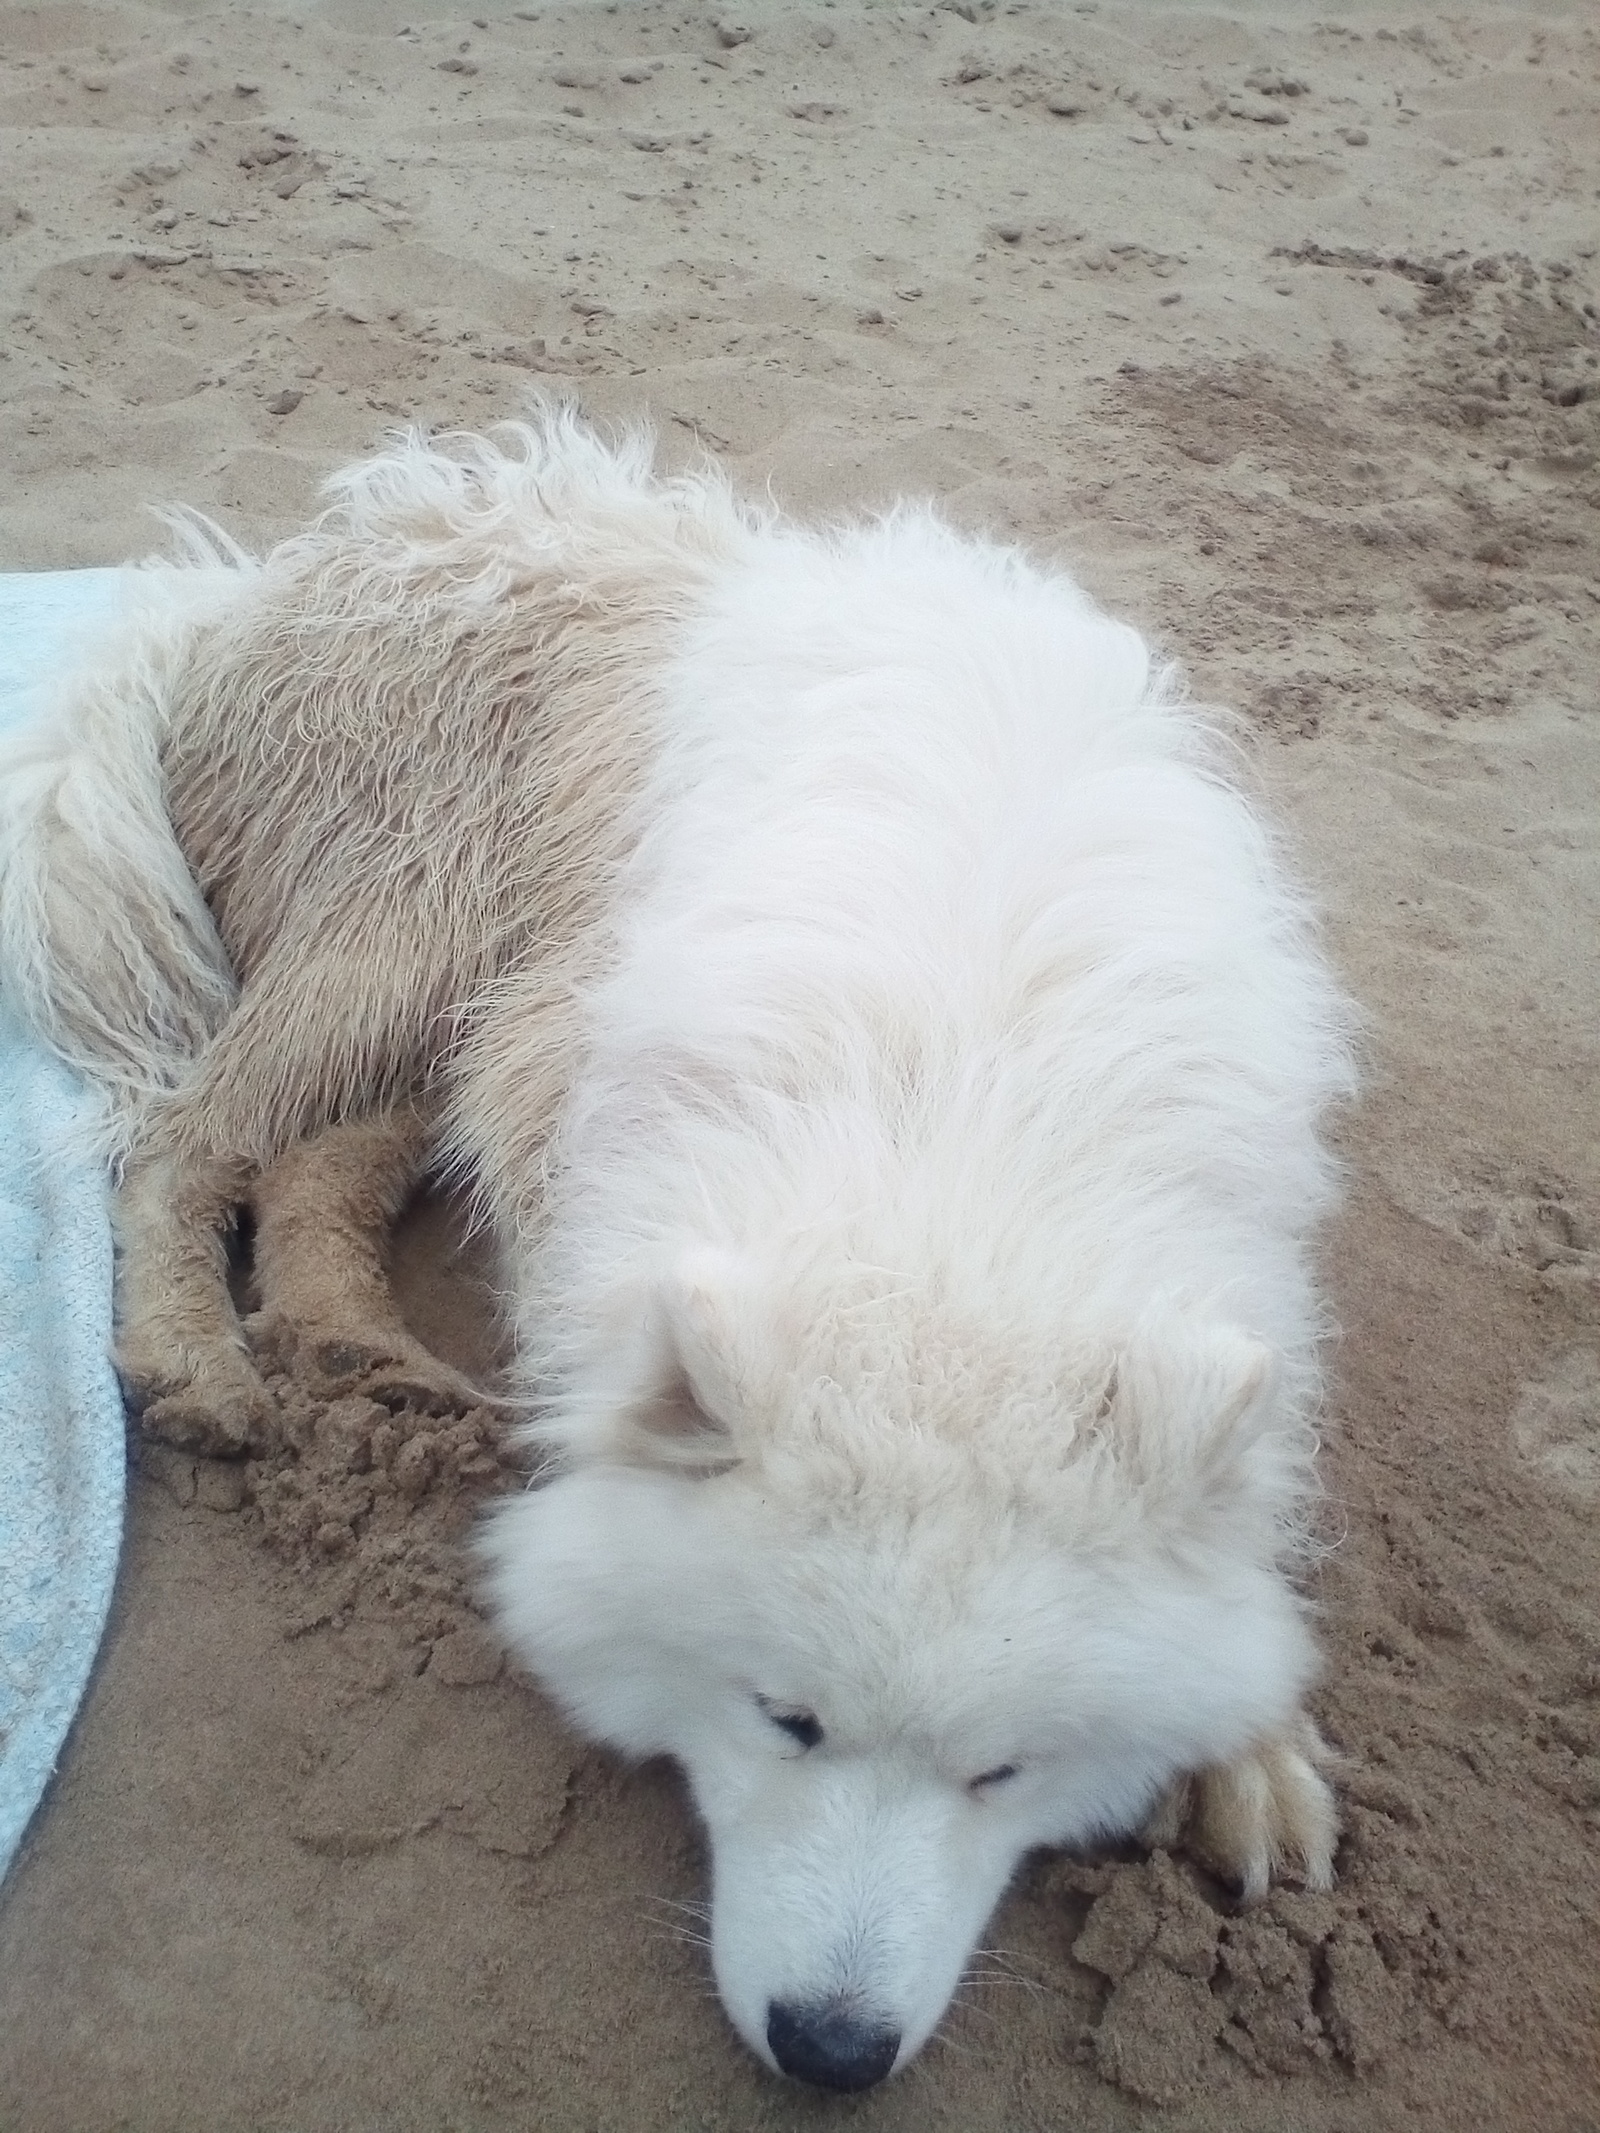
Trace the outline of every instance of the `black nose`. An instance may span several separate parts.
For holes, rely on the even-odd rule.
[[[835,2000],[802,2005],[773,2001],[768,2008],[767,2041],[782,2071],[798,2080],[837,2091],[861,2091],[883,2080],[894,2064],[901,2043],[899,2032],[848,2010]]]

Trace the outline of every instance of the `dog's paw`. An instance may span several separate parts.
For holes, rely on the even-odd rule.
[[[276,1403],[247,1356],[230,1347],[188,1352],[158,1360],[138,1352],[118,1350],[116,1365],[126,1403],[145,1436],[187,1452],[211,1458],[236,1459],[268,1447],[275,1437]]]
[[[1292,1729],[1257,1743],[1252,1751],[1231,1764],[1204,1770],[1178,1781],[1161,1800],[1142,1833],[1145,1842],[1164,1848],[1183,1846],[1238,1886],[1245,1903],[1261,1900],[1275,1877],[1287,1874],[1313,1891],[1331,1888],[1339,1819],[1334,1795],[1322,1772],[1333,1756],[1309,1720],[1302,1718]]]
[[[367,1397],[395,1412],[407,1411],[438,1417],[467,1414],[473,1410],[500,1404],[460,1374],[419,1348],[402,1356],[381,1358],[356,1381],[359,1390]]]
[[[285,1371],[316,1398],[331,1399],[357,1392],[389,1408],[433,1415],[459,1414],[494,1403],[479,1389],[402,1329],[390,1327],[360,1330],[292,1323],[280,1313],[262,1312],[247,1320],[244,1331],[265,1368]]]

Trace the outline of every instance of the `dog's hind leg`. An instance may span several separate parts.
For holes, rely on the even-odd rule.
[[[118,1256],[116,1364],[127,1401],[148,1435],[210,1456],[236,1457],[262,1446],[269,1438],[274,1405],[249,1356],[229,1296],[225,1232],[248,1187],[249,1166],[228,1157],[195,1162],[162,1152],[133,1155],[128,1161],[113,1203]]]
[[[424,1171],[431,1146],[432,1124],[415,1106],[403,1104],[361,1121],[337,1124],[291,1147],[258,1179],[251,1198],[256,1218],[255,1269],[262,1310],[247,1328],[252,1338],[315,1390],[337,1393],[357,1388],[386,1404],[430,1411],[452,1411],[483,1403],[486,1395],[428,1351],[404,1326],[390,1284],[385,1257],[392,1227]]]
[[[270,1430],[274,1404],[253,1363],[229,1293],[225,1229],[260,1174],[328,1112],[358,1112],[381,1101],[385,1085],[416,1073],[416,1047],[404,1035],[421,1017],[407,992],[404,962],[378,942],[364,959],[334,936],[312,947],[287,936],[257,965],[234,1011],[200,1053],[182,1087],[148,1107],[127,1162],[117,1207],[119,1239],[118,1360],[127,1396],[148,1433],[202,1451],[238,1456]],[[393,1139],[380,1198],[407,1189],[418,1158],[418,1128],[412,1120]],[[272,1258],[280,1272],[306,1244],[305,1224]],[[361,1228],[358,1208],[345,1229],[352,1236]]]

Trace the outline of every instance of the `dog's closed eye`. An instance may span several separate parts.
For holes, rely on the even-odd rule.
[[[818,1745],[824,1737],[823,1728],[814,1714],[777,1705],[758,1695],[755,1700],[762,1711],[774,1725],[786,1733],[804,1749],[808,1750]]]
[[[980,1774],[968,1782],[968,1790],[975,1794],[1001,1785],[1018,1775],[1019,1766],[1013,1763],[1007,1763]]]

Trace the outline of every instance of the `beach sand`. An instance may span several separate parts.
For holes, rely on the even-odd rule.
[[[1325,1255],[1333,1316],[1319,1718],[1342,1753],[1345,1836],[1333,1895],[1278,1894],[1249,1916],[1183,1859],[1040,1857],[1022,1873],[942,2034],[900,2081],[851,2105],[780,2085],[737,2045],[711,1992],[700,1918],[706,1862],[673,1772],[624,1769],[572,1739],[502,1663],[473,1608],[460,1547],[482,1498],[514,1482],[491,1417],[388,1412],[282,1381],[290,1448],[247,1469],[143,1453],[110,1636],[59,1776],[0,1902],[0,2125],[9,2133],[464,2133],[856,2127],[999,2133],[1154,2126],[1208,2133],[1575,2132],[1600,2126],[1600,1136],[1596,1012],[1600,991],[1600,26],[1584,5],[1404,12],[1383,5],[755,5],[735,16],[644,4],[443,12],[424,0],[242,5],[0,6],[0,562],[10,569],[107,564],[155,545],[150,503],[193,503],[254,545],[300,522],[323,477],[401,419],[479,426],[553,387],[602,417],[652,416],[674,459],[708,445],[788,506],[824,512],[914,493],[1062,561],[1182,662],[1200,696],[1234,705],[1368,1021],[1366,1100],[1339,1128],[1350,1193]],[[495,1353],[483,1268],[449,1206],[424,1204],[396,1249],[418,1331],[478,1369]]]

